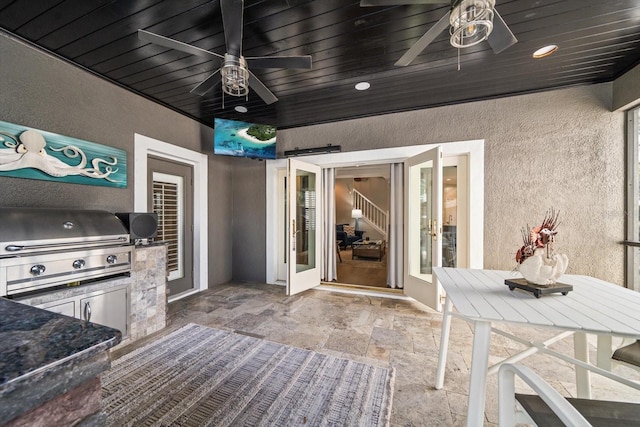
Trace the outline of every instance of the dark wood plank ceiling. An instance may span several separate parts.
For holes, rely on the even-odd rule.
[[[448,4],[360,8],[358,0],[245,0],[243,51],[244,56],[289,55],[312,55],[312,70],[252,70],[280,100],[268,106],[252,92],[247,99],[224,96],[224,107],[219,85],[202,98],[189,91],[221,65],[217,62],[140,41],[136,34],[140,28],[221,54],[226,51],[219,1],[197,0],[0,0],[0,28],[127,88],[210,126],[217,117],[272,124],[285,128],[451,104],[571,86],[611,81],[640,62],[640,2],[633,0],[497,0],[496,8],[520,42],[496,56],[486,42],[460,51],[450,46],[446,30],[409,67],[395,67],[394,62],[419,38],[447,12]],[[559,44],[560,50],[548,58],[536,60],[531,57],[533,50],[550,43]],[[360,81],[370,81],[371,89],[360,93],[353,86]],[[238,105],[245,105],[249,111],[243,114],[233,110]],[[458,52],[461,69],[457,72]]]

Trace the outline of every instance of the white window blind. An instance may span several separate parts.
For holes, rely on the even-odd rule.
[[[153,173],[153,210],[158,216],[158,240],[163,241],[167,246],[168,255],[167,258],[167,266],[169,274],[169,281],[183,277],[183,253],[182,249],[183,235],[184,230],[183,221],[184,216],[183,211],[184,206],[182,186],[183,177],[157,173]]]

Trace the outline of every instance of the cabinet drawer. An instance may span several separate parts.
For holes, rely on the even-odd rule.
[[[72,301],[59,302],[40,305],[36,307],[41,308],[45,310],[64,315],[72,317],[76,317],[75,308],[75,302],[71,300]]]

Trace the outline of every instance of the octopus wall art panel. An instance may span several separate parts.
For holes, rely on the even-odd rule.
[[[6,122],[0,121],[0,177],[5,176],[103,186],[127,188],[127,174],[126,151],[116,148]]]

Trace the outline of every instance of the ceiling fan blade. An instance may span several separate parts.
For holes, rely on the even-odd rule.
[[[250,87],[254,90],[267,105],[274,103],[278,100],[276,96],[252,73],[249,71],[250,76],[249,79],[249,83]]]
[[[497,54],[503,51],[517,42],[517,40],[506,24],[505,22],[498,12],[494,9],[493,29],[487,40],[495,53]]]
[[[194,55],[203,56],[211,58],[211,57],[224,59],[223,56],[182,42],[143,30],[138,30],[138,36],[140,40],[187,53]]]
[[[448,0],[361,0],[360,5],[361,7],[378,6],[393,6],[400,5],[423,4],[447,4],[451,2]]]
[[[277,68],[300,69],[311,69],[312,65],[312,60],[311,56],[270,56],[266,57],[255,57],[245,58],[249,68]]]
[[[220,4],[223,22],[227,53],[236,57],[240,57],[242,53],[243,16],[244,2],[243,0],[221,0]]]
[[[220,69],[218,69],[204,80],[196,86],[189,92],[200,96],[204,96],[207,92],[220,83],[221,84]]]
[[[450,23],[449,24],[450,11],[449,11],[432,27],[393,65],[400,66],[407,66],[444,30],[449,27]]]

